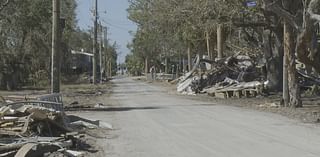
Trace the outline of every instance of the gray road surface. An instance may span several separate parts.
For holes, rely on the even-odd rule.
[[[167,94],[165,90],[147,83],[140,82],[136,82],[129,78],[113,80],[115,84],[114,93],[109,101],[104,102],[105,104],[114,103],[113,111],[105,112],[85,112],[80,114],[92,119],[100,119],[113,125],[115,129],[111,131],[108,139],[99,139],[105,150],[106,156],[115,157],[320,157],[320,131],[319,127],[309,124],[305,124],[274,114],[233,107],[219,105],[214,102],[205,102],[185,99],[172,95]]]

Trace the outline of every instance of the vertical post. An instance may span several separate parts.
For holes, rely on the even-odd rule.
[[[110,76],[109,75],[109,70],[108,65],[109,67],[108,62],[109,64],[108,57],[108,40],[107,36],[108,38],[107,34],[107,30],[108,32],[107,26],[105,29],[104,38],[105,42],[104,40],[105,47],[104,45],[105,51],[105,75],[106,79],[108,77],[112,77]]]
[[[178,52],[179,56],[178,63],[178,68],[177,73],[180,73],[181,72],[182,62],[182,57],[180,52]]]
[[[241,36],[242,32],[240,28],[238,31],[238,42],[239,46],[241,42]]]
[[[110,55],[109,64],[109,76],[111,79],[112,75],[112,62],[111,57]]]
[[[100,41],[99,56],[99,60],[100,74],[100,83],[102,83],[103,75],[102,61],[102,57],[103,43],[103,29],[100,21],[99,27],[100,25],[99,29],[100,27]]]
[[[222,24],[218,24],[217,31],[217,52],[218,50],[217,58],[220,59],[223,57],[223,39],[224,41],[223,37],[224,39],[223,34],[223,28]]]
[[[289,99],[288,82],[288,56],[290,52],[290,47],[288,47],[293,45],[290,45],[290,42],[287,42],[290,40],[288,34],[287,25],[289,24],[285,23],[284,26],[284,48],[283,65],[283,95],[283,100],[284,106],[288,106],[289,104]]]
[[[168,62],[168,58],[169,57],[165,56],[165,74],[168,74],[169,72],[169,67],[167,66],[169,66]]]
[[[103,48],[102,54],[102,58],[103,62],[102,63],[103,69],[102,74],[104,74],[103,77],[107,78],[106,69],[106,61],[107,63],[106,56],[106,51],[105,36],[105,27],[102,26],[101,29],[102,27],[102,50]]]
[[[182,62],[183,74],[185,74],[186,70],[186,68],[185,57],[182,57]]]
[[[187,51],[188,63],[188,71],[191,71],[192,67],[192,63],[191,52],[191,44],[189,44],[188,47]]]
[[[147,56],[145,59],[145,72],[146,78],[148,76],[149,64],[148,66],[149,61]]]
[[[210,35],[208,29],[206,32],[206,38],[207,50],[207,54],[210,61],[212,59],[210,47]]]
[[[92,56],[93,62],[92,61],[93,67],[92,71],[93,75],[93,82],[91,83],[96,84],[97,74],[97,66],[96,68],[97,64],[96,61],[97,53],[96,55],[97,51],[97,22],[98,18],[97,3],[98,3],[97,0],[95,0],[94,13],[93,12],[94,16],[94,30],[93,45],[93,58]]]
[[[59,64],[60,40],[60,16],[60,0],[53,0],[52,2],[53,6],[52,19],[53,24],[52,25],[52,48],[51,75],[51,93],[59,93],[60,91],[60,73]]]

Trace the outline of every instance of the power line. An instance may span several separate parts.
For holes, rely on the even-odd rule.
[[[127,31],[130,31],[130,29],[122,27],[123,26],[117,26],[119,25],[112,24],[103,20],[101,20],[104,24],[108,25],[114,28],[116,28]]]
[[[111,22],[118,24],[116,25],[121,25],[130,26],[134,24],[129,22],[131,21],[126,21],[111,19],[112,18],[103,17],[109,21],[113,21]]]

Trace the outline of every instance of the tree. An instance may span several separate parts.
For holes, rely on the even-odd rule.
[[[51,26],[51,17],[52,1],[34,0],[25,0],[21,1],[0,1],[0,28],[1,26],[0,35],[0,69],[0,88],[5,89],[13,89],[23,85],[35,85],[44,87],[48,84],[50,68]],[[61,55],[65,58],[70,58],[69,52],[69,41],[72,37],[71,35],[74,29],[76,29],[76,19],[75,14],[76,2],[73,0],[61,1],[61,12],[64,17],[66,22],[63,37],[62,49],[64,53]],[[67,63],[68,59],[63,64]]]
[[[217,0],[213,1],[207,0],[190,0],[186,1],[180,0],[165,0],[161,1],[151,0],[131,0],[131,5],[128,10],[130,19],[138,24],[138,31],[135,35],[135,39],[132,48],[133,55],[140,53],[145,57],[147,53],[155,59],[160,55],[164,55],[168,50],[177,53],[188,51],[188,53],[183,53],[183,57],[188,56],[189,68],[191,65],[192,52],[202,54],[205,50],[210,58],[226,56],[231,54],[235,51],[242,51],[242,47],[249,49],[246,53],[257,58],[264,58],[266,63],[266,74],[265,78],[269,80],[268,90],[277,91],[281,90],[282,81],[278,78],[284,76],[283,92],[287,93],[285,89],[288,89],[289,93],[284,95],[288,95],[288,106],[297,107],[301,106],[299,85],[295,67],[295,59],[309,66],[313,67],[319,73],[320,51],[316,49],[314,23],[319,21],[319,0],[256,0],[253,6],[247,5],[247,0],[235,1]],[[211,54],[214,49],[218,49],[215,54]],[[280,67],[285,63],[284,71]],[[288,72],[288,80],[286,77]]]
[[[271,0],[264,0],[265,9],[274,13],[278,16],[284,19],[285,35],[285,53],[286,60],[288,61],[288,84],[289,85],[284,85],[284,89],[288,86],[289,92],[289,101],[286,105],[294,107],[300,107],[302,106],[300,98],[300,90],[299,88],[296,73],[295,57],[296,58],[303,63],[308,66],[312,66],[316,71],[320,71],[319,63],[320,59],[319,55],[319,51],[315,51],[314,46],[314,31],[315,33],[314,25],[315,21],[319,21],[319,15],[317,14],[320,3],[320,0],[298,0],[296,1],[284,0],[276,2]],[[284,96],[288,94],[284,94]]]

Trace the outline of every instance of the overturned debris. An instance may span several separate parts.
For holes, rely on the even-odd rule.
[[[261,70],[256,67],[252,59],[248,56],[240,55],[238,53],[233,56],[223,59],[216,61],[205,59],[200,59],[199,54],[197,57],[193,69],[184,76],[180,78],[177,86],[177,90],[179,93],[188,94],[207,93],[212,96],[227,98],[231,97],[254,96],[262,93],[264,85],[261,80],[260,75]],[[209,64],[213,68],[207,69],[201,68],[203,64]]]

